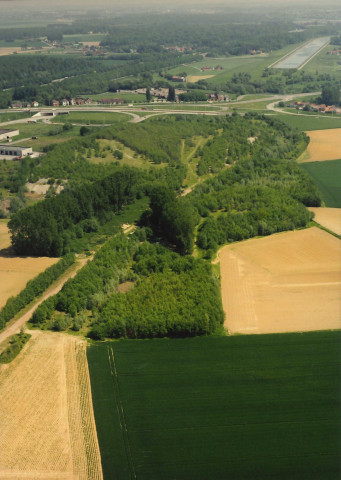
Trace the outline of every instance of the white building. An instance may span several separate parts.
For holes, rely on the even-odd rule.
[[[0,140],[7,140],[7,141],[12,137],[19,135],[19,130],[18,130],[0,129]]]
[[[12,145],[7,145],[0,145],[0,157],[5,158],[10,157],[8,158],[19,157],[24,157],[29,155],[33,153],[31,147],[27,147]]]

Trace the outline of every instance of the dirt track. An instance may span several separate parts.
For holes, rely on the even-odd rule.
[[[314,227],[306,230],[283,233],[259,239],[254,239],[224,247],[219,251],[223,304],[226,316],[225,327],[232,333],[273,333],[330,329],[341,329],[341,241],[321,229]]]
[[[0,407],[0,479],[46,479],[101,480],[102,476],[99,450],[92,406],[90,383],[86,355],[86,343],[74,337],[62,334],[32,332],[33,336],[18,357],[10,365],[2,365],[0,369],[0,384],[1,388]]]
[[[6,327],[6,329],[0,333],[0,345],[11,336],[20,331],[21,328],[31,317],[36,308],[46,299],[54,295],[59,292],[62,288],[64,284],[69,278],[73,278],[76,274],[92,257],[83,259],[79,259],[75,267],[71,267],[67,274],[58,279],[52,286],[48,288],[44,294],[34,304],[28,311],[21,316],[13,323]]]
[[[38,258],[28,257],[0,257],[0,309],[4,306],[9,297],[19,294],[25,287],[28,281],[32,279],[44,271],[49,267],[58,262],[59,258],[52,258],[42,257]]]

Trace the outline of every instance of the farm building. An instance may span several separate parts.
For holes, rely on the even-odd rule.
[[[1,129],[0,130],[0,140],[8,140],[12,137],[19,135],[19,130]]]
[[[23,157],[29,155],[33,153],[31,147],[27,147],[12,145],[14,146],[6,145],[0,145],[0,156],[3,157]]]

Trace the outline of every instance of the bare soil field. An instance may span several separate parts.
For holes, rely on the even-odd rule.
[[[0,386],[1,390],[0,405],[0,479],[9,479],[102,480],[100,455],[93,412],[90,383],[86,354],[86,343],[76,338],[62,334],[31,332],[33,336],[23,350],[13,362],[0,368]]]
[[[223,305],[226,316],[225,326],[230,333],[255,334],[337,329],[341,328],[341,240],[316,227],[309,229],[283,233],[259,239],[253,239],[223,247],[219,252]]]
[[[40,273],[50,266],[58,262],[59,258],[54,258],[42,257],[38,258],[28,257],[12,257],[0,256],[0,308],[4,305],[9,297],[17,295],[25,287],[27,282],[35,277]]]
[[[9,231],[7,225],[7,220],[0,220],[0,250],[5,249],[9,247],[11,242],[10,240],[10,236]]]
[[[314,220],[318,223],[324,227],[337,234],[337,235],[341,235],[341,208],[330,208],[312,207],[308,207],[310,211],[315,213],[315,217]]]
[[[191,83],[195,83],[201,80],[203,80],[214,77],[216,75],[191,75],[187,77],[187,81]]]
[[[299,159],[300,163],[307,162],[334,160],[341,159],[341,128],[336,129],[318,130],[306,132],[310,138],[310,142],[306,150]]]

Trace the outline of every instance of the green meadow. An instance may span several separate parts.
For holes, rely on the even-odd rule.
[[[341,117],[329,116],[325,116],[303,115],[277,114],[272,115],[272,117],[282,120],[290,126],[298,129],[302,131],[307,131],[327,129],[341,128]]]
[[[321,193],[324,202],[327,207],[334,207],[341,208],[341,160],[333,160],[331,161],[302,163],[301,165],[311,176],[315,181]]]
[[[221,337],[206,337],[172,340],[168,339],[95,343],[88,348],[88,358],[96,423],[102,459],[104,479],[172,480],[215,479],[252,480],[338,480],[339,473],[340,432],[339,428],[340,386],[339,378],[340,332],[315,332],[298,334]]]

